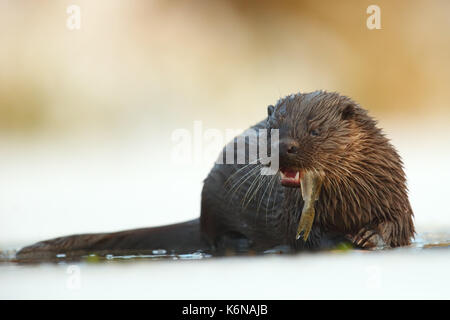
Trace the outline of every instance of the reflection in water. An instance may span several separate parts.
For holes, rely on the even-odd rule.
[[[450,246],[450,234],[448,233],[424,233],[416,235],[416,236],[411,247],[412,248],[426,249],[435,248],[449,248]]]
[[[4,251],[0,251],[0,263],[18,263],[22,264],[31,263],[53,263],[80,262],[95,263],[117,261],[142,261],[165,260],[197,260],[215,257],[208,252],[198,251],[190,253],[185,253],[167,252],[164,248],[147,252],[124,251],[113,254],[101,252],[93,254],[88,252],[64,253],[57,254],[53,257],[39,257],[31,259],[16,259],[15,250]],[[415,239],[411,245],[407,247],[397,248],[395,250],[407,253],[413,251],[433,249],[450,249],[450,233],[423,233],[417,235]],[[292,254],[292,252],[286,248],[281,247],[266,251],[261,255],[286,254]],[[371,251],[369,250],[353,250],[347,245],[339,245],[334,249],[329,251],[330,254],[347,251]],[[227,252],[225,256],[233,256],[237,253]],[[256,255],[253,251],[246,254],[246,256]],[[385,252],[391,249],[384,249]]]

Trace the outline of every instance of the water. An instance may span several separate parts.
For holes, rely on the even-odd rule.
[[[0,263],[0,298],[85,299],[95,298],[116,299],[312,299],[316,298],[329,299],[383,299],[404,298],[419,299],[423,298],[448,299],[450,284],[450,233],[427,233],[420,235],[410,247],[378,251],[350,250],[336,250],[317,253],[281,254],[272,253],[259,256],[213,257],[196,253],[191,255],[173,256],[165,254],[138,256],[105,257],[101,259],[87,259],[75,263],[62,259],[57,263],[19,264],[8,262]]]
[[[0,251],[0,264],[6,264],[13,265],[16,263],[21,265],[41,263],[75,263],[80,262],[97,263],[117,261],[146,261],[169,260],[195,260],[213,258],[212,254],[200,251],[182,254],[173,252],[169,252],[163,249],[152,250],[148,253],[122,252],[121,255],[108,253],[100,254],[91,254],[87,252],[83,255],[79,255],[72,257],[62,253],[50,258],[45,258],[30,260],[17,260],[15,256],[16,250]],[[444,255],[450,253],[446,251],[450,249],[450,233],[440,232],[441,233],[425,233],[417,235],[410,246],[392,249],[374,250],[366,250],[354,249],[346,245],[339,246],[332,250],[322,251],[322,253],[328,252],[332,253],[348,251],[361,252],[387,252],[391,251],[412,252],[417,252],[432,249],[445,249]],[[287,254],[303,254],[300,252],[296,253],[291,251],[286,247],[279,247],[266,251],[260,255]],[[254,256],[254,253],[249,253],[248,256]],[[227,256],[235,255],[230,252]],[[242,253],[238,255],[245,256]]]

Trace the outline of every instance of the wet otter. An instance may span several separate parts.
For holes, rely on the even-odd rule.
[[[327,248],[346,240],[361,248],[392,247],[408,245],[414,235],[413,214],[408,198],[405,175],[399,155],[365,110],[349,98],[335,93],[318,91],[310,93],[292,95],[279,100],[276,105],[268,107],[268,117],[250,129],[279,129],[279,172],[275,175],[262,176],[259,172],[261,165],[215,164],[205,181],[203,186],[200,218],[180,224],[112,233],[77,235],[44,241],[22,249],[17,255],[19,259],[54,255],[60,253],[75,254],[80,253],[143,253],[157,249],[164,249],[175,253],[201,251],[220,254],[229,250],[237,252],[262,252],[282,245],[294,250]],[[299,237],[299,224],[305,204],[303,191],[300,187],[309,173],[321,179],[320,192],[313,206],[315,213],[306,237]],[[235,141],[229,143],[234,147]]]

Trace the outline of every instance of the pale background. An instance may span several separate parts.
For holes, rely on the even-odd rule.
[[[287,94],[322,89],[338,91],[355,99],[376,117],[404,159],[416,225],[419,232],[450,232],[450,217],[448,208],[450,171],[450,89],[450,2],[446,1],[189,1],[10,1],[0,0],[0,249],[13,249],[37,240],[73,233],[109,231],[170,223],[191,219],[199,216],[201,184],[214,159],[182,164],[172,162],[172,131],[181,128],[192,130],[194,120],[201,120],[204,128],[244,129],[265,117],[267,106]],[[12,277],[15,269],[2,274],[0,279],[11,285],[0,296],[19,297],[26,293],[51,297],[50,292],[30,291],[27,282],[18,284]],[[81,7],[81,30],[71,30],[66,27],[66,9],[71,3]],[[367,30],[366,9],[372,3],[381,7],[381,30]],[[408,266],[433,261],[415,256],[402,261]],[[436,273],[437,281],[449,285],[449,277]],[[50,267],[43,271],[51,282],[54,269]],[[436,271],[450,267],[448,258]],[[24,278],[36,276],[26,268]],[[367,263],[356,254],[356,264]],[[148,297],[156,297],[168,287],[161,289]],[[434,289],[438,297],[447,292]],[[219,262],[212,262],[220,268],[227,268]],[[285,265],[295,268],[290,259]]]

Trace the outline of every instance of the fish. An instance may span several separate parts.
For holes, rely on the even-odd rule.
[[[316,172],[308,171],[304,173],[300,182],[301,192],[304,203],[301,216],[297,230],[296,239],[297,240],[301,238],[306,242],[309,236],[314,221],[315,213],[315,203],[319,198],[319,196],[322,184],[322,179]]]

